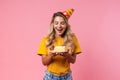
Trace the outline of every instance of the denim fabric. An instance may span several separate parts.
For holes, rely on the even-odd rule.
[[[55,75],[50,73],[51,72],[46,71],[45,74],[44,78],[42,79],[45,80],[73,80],[71,74],[71,72],[67,73],[66,75],[58,76]]]

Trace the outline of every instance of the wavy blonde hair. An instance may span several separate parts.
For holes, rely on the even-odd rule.
[[[54,48],[54,45],[53,45],[55,41],[56,36],[55,38],[55,32],[53,24],[54,22],[55,17],[58,16],[63,17],[64,21],[65,21],[66,25],[67,26],[65,31],[62,36],[64,40],[62,45],[68,47],[71,51],[72,53],[74,51],[75,47],[75,45],[72,37],[73,37],[74,34],[71,32],[70,26],[68,22],[68,19],[60,12],[56,12],[58,13],[54,13],[51,21],[50,26],[49,33],[47,37],[48,37],[48,39],[46,43],[46,46],[50,49]]]

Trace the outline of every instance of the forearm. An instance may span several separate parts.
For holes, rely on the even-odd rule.
[[[68,57],[68,61],[71,63],[75,63],[76,59],[76,54],[72,54],[74,55],[69,55]]]
[[[49,65],[52,61],[52,55],[42,55],[42,61],[43,65]]]

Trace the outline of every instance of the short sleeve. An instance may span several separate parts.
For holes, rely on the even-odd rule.
[[[41,54],[41,55],[49,53],[48,52],[48,50],[46,46],[46,40],[48,39],[44,38],[43,38],[40,43],[39,47],[38,48],[37,54]]]
[[[80,45],[76,36],[74,34],[73,39],[73,40],[75,44],[75,48],[74,53],[81,53],[82,51],[80,47]]]

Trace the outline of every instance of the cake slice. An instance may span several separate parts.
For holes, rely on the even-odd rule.
[[[55,46],[54,50],[53,51],[58,53],[65,52],[66,52],[66,47],[64,46]]]

